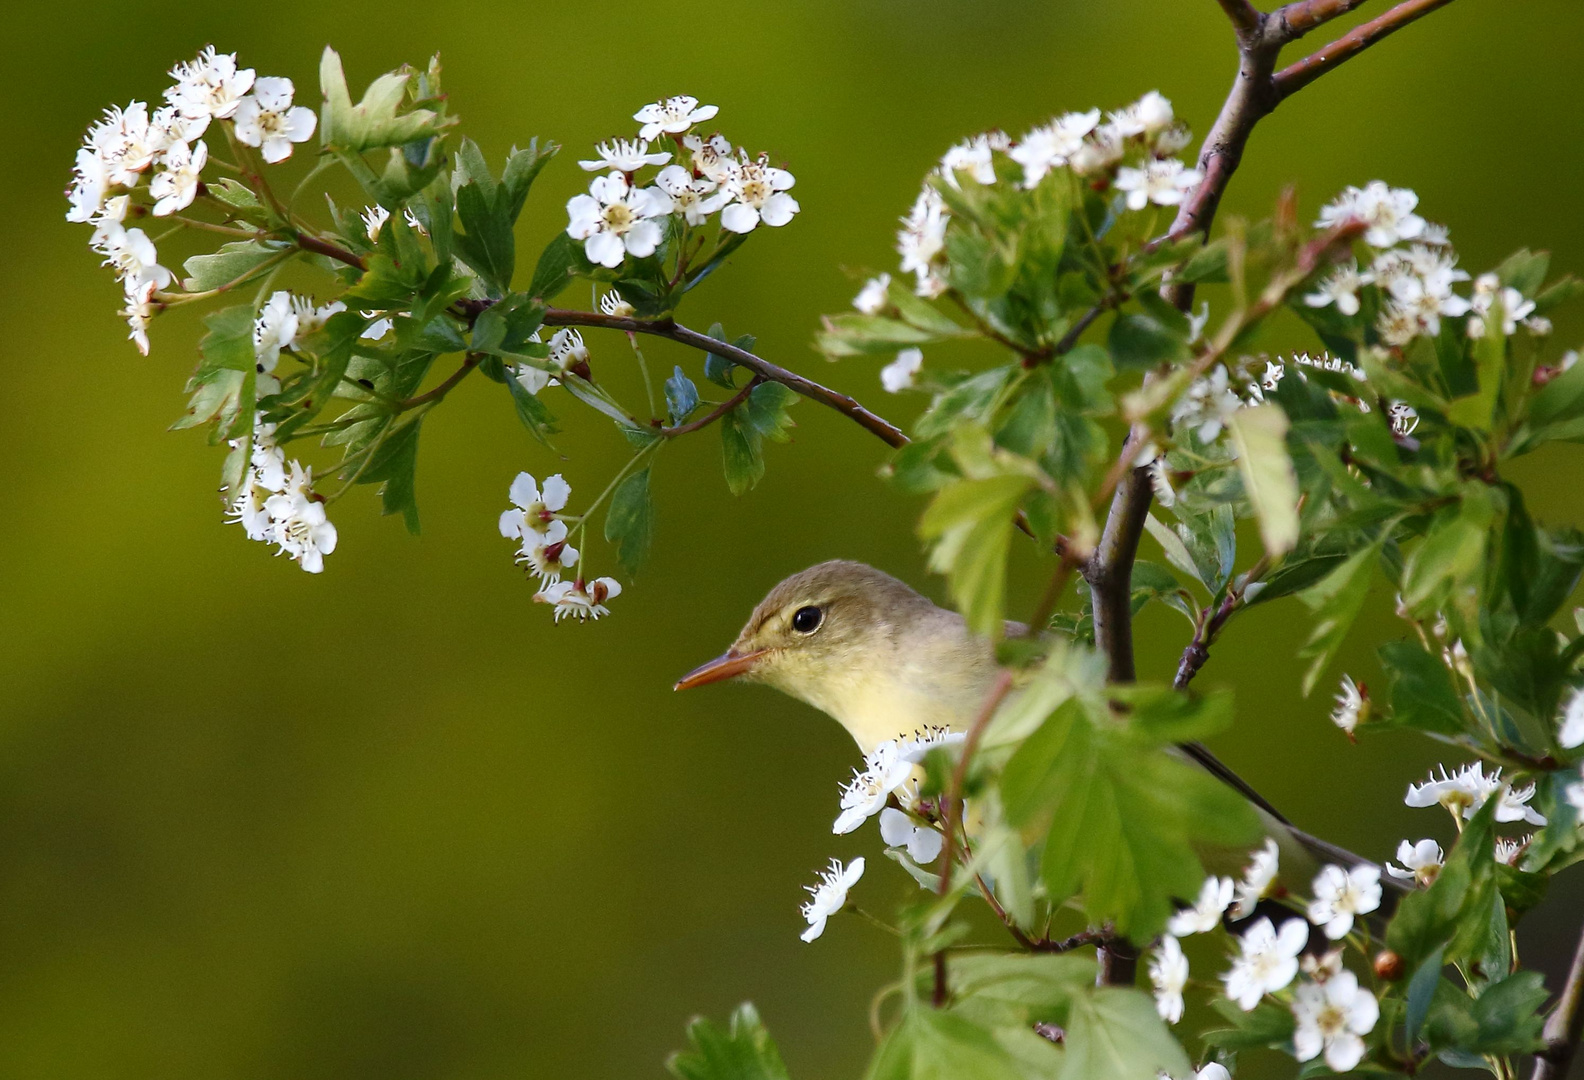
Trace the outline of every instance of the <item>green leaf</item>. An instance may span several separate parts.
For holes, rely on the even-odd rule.
[[[825,318],[824,327],[816,336],[815,345],[829,360],[853,356],[892,353],[904,348],[918,346],[941,340],[942,335],[936,330],[923,329],[916,325],[886,316],[845,313]]]
[[[1393,721],[1404,726],[1445,735],[1459,735],[1465,732],[1466,725],[1460,698],[1443,663],[1417,644],[1409,641],[1396,641],[1380,646],[1378,653],[1382,666],[1391,676],[1390,701]]]
[[[1188,1058],[1157,1013],[1150,997],[1133,988],[1103,987],[1078,997],[1073,1003],[1066,1028],[1064,1075],[1073,1079],[1088,1078],[1111,1080],[1155,1080],[1161,1074],[1180,1077],[1191,1077],[1193,1070]]]
[[[419,519],[415,493],[415,476],[418,442],[422,421],[421,417],[391,429],[378,448],[371,453],[370,461],[356,481],[361,484],[381,483],[382,513],[386,515],[401,513],[409,532],[415,535],[419,533]]]
[[[1534,297],[1542,285],[1548,272],[1551,258],[1549,251],[1533,252],[1528,249],[1520,249],[1501,263],[1494,271],[1503,286],[1513,288],[1526,297]]]
[[[647,467],[628,476],[614,492],[606,518],[604,536],[607,541],[617,544],[619,561],[630,576],[636,574],[647,558],[652,541],[654,511],[650,488],[650,468]]]
[[[1548,998],[1541,972],[1524,971],[1510,975],[1484,989],[1477,998],[1470,998],[1443,980],[1425,1025],[1425,1037],[1433,1049],[1449,1048],[1480,1057],[1533,1052],[1541,1046],[1544,1019],[1540,1012]]]
[[[251,304],[242,304],[221,309],[204,316],[203,323],[209,332],[201,339],[199,347],[201,359],[198,369],[199,374],[220,370],[247,372],[257,371],[257,360],[253,338],[255,311]]]
[[[407,91],[409,76],[400,72],[387,73],[372,81],[359,103],[354,106],[351,102],[340,56],[327,45],[321,59],[320,80],[323,102],[320,121],[321,145],[333,150],[355,152],[380,147],[405,144],[439,133],[442,123],[437,113],[426,109],[414,109],[404,114],[399,112]]]
[[[1491,498],[1484,485],[1474,482],[1465,485],[1459,507],[1440,514],[1426,537],[1409,555],[1403,567],[1401,590],[1404,604],[1412,611],[1423,613],[1442,606],[1441,601],[1478,577],[1484,567],[1490,526],[1495,513]]]
[[[1499,799],[1488,799],[1467,824],[1437,877],[1428,889],[1412,891],[1403,897],[1385,935],[1387,946],[1401,957],[1406,967],[1416,970],[1441,949],[1448,964],[1471,958],[1470,948],[1482,935],[1494,882],[1493,815]]]
[[[715,384],[728,389],[736,389],[733,374],[738,367],[733,362],[714,353],[706,353],[704,359],[704,372],[706,379]]]
[[[724,471],[729,489],[733,495],[740,495],[755,486],[763,476],[765,469],[762,452],[762,442],[744,416],[742,408],[738,407],[727,412],[719,422],[722,438]]]
[[[1428,1014],[1437,988],[1441,981],[1441,972],[1444,966],[1444,947],[1438,947],[1421,963],[1409,982],[1405,1012],[1405,1032],[1410,1045],[1414,1042]]]
[[[1002,773],[1001,788],[1008,819],[1026,831],[1047,828],[1041,869],[1053,905],[1082,891],[1083,907],[1092,924],[1110,923],[1135,941],[1146,941],[1164,926],[1176,900],[1195,897],[1206,873],[1195,848],[1202,845],[1236,847],[1253,843],[1261,830],[1248,801],[1207,773],[1166,754],[1156,734],[1135,724],[1091,716],[1084,702],[1072,698],[1060,706],[1015,752]]]
[[[525,149],[514,148],[509,154],[501,179],[501,203],[510,222],[516,223],[532,184],[537,176],[559,150],[556,144],[548,143],[541,147],[537,138],[532,138]]]
[[[788,429],[795,425],[786,411],[800,400],[796,392],[779,383],[765,382],[754,387],[743,406],[738,407],[744,411],[749,425],[763,438],[778,442],[789,441]]]
[[[680,1080],[790,1080],[776,1046],[751,1003],[744,1003],[733,1013],[726,1030],[704,1018],[696,1018],[687,1026],[690,1049],[674,1053],[666,1064],[667,1070]]]
[[[458,256],[480,275],[497,296],[509,292],[515,265],[515,243],[513,225],[520,202],[514,206],[511,192],[491,178],[481,153],[471,140],[463,140],[461,155],[470,179],[456,191],[456,211],[465,231],[454,235],[453,240]]]
[[[1030,1026],[1037,1022],[1060,1022],[1073,999],[1087,990],[1094,981],[1094,962],[1086,956],[989,952],[983,953],[953,953],[948,968],[953,1011],[987,1027]]]
[[[538,259],[528,292],[531,297],[548,302],[558,296],[575,277],[586,275],[592,267],[585,256],[582,242],[575,240],[562,230],[549,242]]]
[[[1297,595],[1316,614],[1316,622],[1308,640],[1298,655],[1313,661],[1303,677],[1302,692],[1307,696],[1340,647],[1363,605],[1378,553],[1378,544],[1373,544],[1353,554],[1314,585]]]
[[[1472,349],[1478,385],[1477,393],[1453,400],[1447,417],[1456,424],[1484,432],[1491,431],[1506,361],[1506,339],[1502,332],[1502,321],[1505,316],[1503,302],[1499,294],[1493,301],[1490,311],[1483,318],[1485,333],[1473,342]]]
[[[866,1080],[1005,1080],[1034,1079],[997,1039],[990,1031],[953,1012],[926,1008],[911,1008],[880,1045],[865,1075]],[[1051,1045],[1045,1075],[1053,1072],[1062,1055]]]
[[[1014,474],[956,481],[942,488],[923,515],[918,529],[922,538],[933,543],[930,559],[931,569],[946,575],[953,599],[973,632],[993,640],[1002,637],[1005,605],[1007,558],[1014,527],[1016,509],[1033,484],[1029,476]]]
[[[183,264],[187,275],[181,286],[189,292],[205,291],[238,282],[261,265],[288,249],[283,245],[274,243],[268,244],[249,240],[227,243],[214,253],[189,257]]]
[[[699,397],[695,384],[685,375],[680,366],[676,366],[672,377],[666,380],[664,388],[669,420],[672,426],[677,426],[685,422],[698,407]]]
[[[1234,1003],[1223,998],[1213,1000],[1213,1007],[1220,1016],[1232,1024],[1231,1028],[1206,1031],[1203,1037],[1207,1044],[1235,1051],[1284,1045],[1290,1042],[1295,1026],[1294,1016],[1290,1009],[1278,1005],[1268,1000],[1262,1001],[1253,1011],[1245,1012]]]
[[[1179,363],[1187,360],[1191,355],[1184,336],[1165,325],[1153,315],[1144,312],[1118,313],[1109,331],[1107,344],[1113,363],[1120,369],[1149,369],[1161,364]]]
[[[1262,541],[1268,554],[1276,558],[1294,549],[1299,535],[1298,482],[1286,444],[1287,417],[1276,404],[1265,404],[1238,410],[1226,424],[1238,452],[1237,464],[1244,483],[1244,487],[1259,524]]]
[[[546,406],[514,377],[508,377],[506,383],[519,420],[535,439],[547,447],[551,446],[549,436],[558,432],[555,417]]]

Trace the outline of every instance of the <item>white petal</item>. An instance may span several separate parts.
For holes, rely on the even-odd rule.
[[[739,233],[747,233],[753,231],[759,222],[760,218],[759,212],[752,207],[739,202],[726,207],[721,214],[721,226],[727,230]]]
[[[795,198],[783,193],[777,193],[769,198],[759,213],[766,225],[777,227],[784,225],[790,221],[793,215],[801,209]]]
[[[879,829],[884,843],[891,847],[905,846],[912,838],[914,831],[912,819],[905,813],[894,808],[886,807],[880,811]]]
[[[585,253],[589,260],[596,264],[612,268],[620,265],[625,255],[625,248],[621,240],[610,232],[597,232],[585,239]]]
[[[508,493],[511,502],[521,509],[526,509],[534,503],[540,501],[540,492],[535,478],[527,472],[521,472],[514,478]]]
[[[541,495],[542,500],[546,508],[553,512],[558,512],[566,506],[571,490],[569,483],[559,474],[554,474],[545,480]]]

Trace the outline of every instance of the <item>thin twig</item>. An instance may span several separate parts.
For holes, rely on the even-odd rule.
[[[1376,18],[1360,25],[1311,55],[1283,69],[1273,77],[1276,102],[1280,101],[1397,30],[1447,4],[1452,0],[1406,0]]]
[[[403,401],[397,407],[397,412],[403,412],[441,399],[476,367],[483,354],[469,353],[456,371],[441,383],[431,390]]]
[[[669,439],[694,432],[709,425],[745,401],[755,386],[759,385],[761,380],[757,378],[752,379],[734,395],[704,416],[694,421],[672,427],[663,427],[659,429],[659,434]]]
[[[1584,1031],[1584,933],[1581,934],[1562,993],[1543,1029],[1544,1048],[1537,1054],[1531,1080],[1561,1080],[1566,1077]]]

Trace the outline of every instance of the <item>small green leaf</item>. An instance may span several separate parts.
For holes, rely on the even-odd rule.
[[[1466,726],[1460,698],[1454,688],[1445,664],[1414,642],[1398,641],[1382,645],[1377,652],[1382,665],[1391,676],[1390,701],[1393,721],[1404,726],[1444,735],[1463,735]]]
[[[378,448],[372,452],[369,463],[356,480],[360,484],[381,483],[382,513],[386,515],[401,513],[409,532],[416,535],[419,531],[419,519],[415,493],[415,476],[419,435],[422,422],[421,417],[394,428],[386,435]]]
[[[726,413],[719,422],[722,438],[724,471],[729,489],[733,495],[740,495],[756,485],[763,476],[765,469],[762,452],[762,442],[739,407]]]
[[[734,1012],[725,1030],[705,1018],[695,1018],[688,1026],[689,1049],[673,1054],[666,1064],[667,1070],[680,1080],[790,1080],[775,1044],[761,1022],[753,1004],[745,1003]]]
[[[677,426],[685,422],[698,406],[699,398],[696,386],[684,373],[678,365],[672,377],[666,380],[664,388],[669,419],[672,426]]]
[[[1308,640],[1298,655],[1313,660],[1303,678],[1302,691],[1307,696],[1340,647],[1363,605],[1378,553],[1378,545],[1373,544],[1354,553],[1314,585],[1297,595],[1316,614],[1316,622]]]
[[[387,73],[372,81],[359,104],[354,106],[351,102],[340,56],[327,45],[321,59],[320,80],[324,102],[321,110],[320,131],[322,145],[333,150],[355,152],[380,147],[406,144],[438,133],[443,125],[437,113],[426,109],[414,109],[404,114],[399,114],[409,83],[408,75],[398,72]]]
[[[1110,329],[1107,344],[1113,363],[1120,369],[1149,369],[1161,364],[1179,363],[1187,360],[1191,354],[1184,335],[1169,328],[1153,315],[1144,312],[1118,313]]]
[[[192,292],[204,291],[232,284],[243,279],[251,272],[286,249],[283,245],[273,243],[269,244],[250,240],[226,243],[215,253],[190,257],[182,264],[188,275],[182,283],[183,289]]]
[[[989,1030],[954,1012],[927,1008],[916,1008],[908,1011],[877,1049],[864,1080],[1018,1080],[1028,1074]],[[1050,1045],[1045,1073],[1050,1076],[1060,1060],[1059,1052]]]
[[[1017,507],[1033,484],[1026,475],[1014,474],[952,482],[941,489],[923,515],[919,527],[921,537],[934,543],[929,560],[932,569],[947,576],[952,597],[973,632],[993,640],[1003,636],[1007,562]]]
[[[257,360],[253,338],[255,314],[252,305],[244,304],[221,309],[205,316],[203,322],[208,332],[200,342],[201,361],[198,368],[199,374],[220,370],[251,372],[256,370]]]
[[[607,541],[617,544],[620,562],[629,575],[636,574],[647,558],[652,541],[654,511],[650,488],[650,469],[645,468],[628,476],[614,492],[606,518],[604,536]]]
[[[1075,999],[1067,1020],[1063,1074],[1068,1077],[1113,1080],[1154,1080],[1160,1075],[1187,1077],[1194,1071],[1186,1055],[1159,1016],[1152,1001],[1141,990],[1103,986]]]
[[[1286,444],[1287,417],[1276,404],[1265,404],[1237,410],[1227,424],[1238,453],[1237,462],[1247,496],[1258,520],[1262,541],[1268,554],[1275,558],[1293,550],[1299,536],[1298,482]]]
[[[546,302],[553,300],[577,277],[586,275],[592,267],[585,256],[582,242],[575,240],[562,230],[549,242],[538,259],[530,286],[527,291],[530,296]]]

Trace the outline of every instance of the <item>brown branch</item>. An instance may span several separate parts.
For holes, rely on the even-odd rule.
[[[1109,682],[1131,683],[1135,678],[1131,625],[1131,573],[1148,513],[1152,491],[1147,467],[1131,467],[1121,474],[1100,540],[1083,568],[1083,575],[1090,588],[1096,647],[1107,657]],[[1127,454],[1133,442],[1130,438],[1122,453]]]
[[[1237,32],[1257,31],[1264,15],[1247,0],[1218,0]]]
[[[712,353],[748,369],[764,380],[779,383],[848,417],[892,447],[901,447],[910,441],[899,428],[866,409],[854,399],[765,360],[754,354],[680,325],[669,319],[647,320],[567,309],[549,308],[544,312],[543,325],[601,327],[662,337]]]
[[[325,256],[361,270],[366,270],[366,263],[362,258],[354,253],[306,232],[298,232],[293,237],[295,244],[304,250]]]
[[[1447,4],[1452,0],[1406,0],[1376,18],[1360,25],[1313,54],[1281,70],[1273,79],[1276,101],[1280,101],[1397,30]]]
[[[1277,30],[1284,43],[1300,38],[1310,31],[1363,5],[1367,0],[1296,0],[1271,13]]]
[[[441,399],[476,367],[483,354],[469,353],[456,371],[431,390],[398,403],[395,412],[400,413]]]
[[[1537,1054],[1531,1080],[1561,1080],[1566,1077],[1584,1031],[1584,982],[1584,932],[1580,937],[1562,993],[1543,1029],[1544,1048]]]

